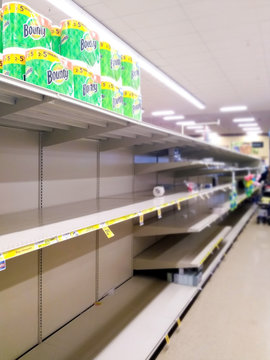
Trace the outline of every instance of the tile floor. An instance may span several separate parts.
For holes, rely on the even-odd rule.
[[[257,225],[254,217],[241,234],[219,267],[187,314],[182,323],[181,329],[172,336],[169,346],[163,349],[157,359],[158,360],[270,360],[270,225]]]

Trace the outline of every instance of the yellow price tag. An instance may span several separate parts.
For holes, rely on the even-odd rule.
[[[114,233],[112,232],[108,226],[103,226],[102,229],[107,237],[107,238],[111,238],[114,237]]]
[[[159,220],[160,218],[161,220],[162,216],[161,208],[157,208],[157,214]]]
[[[177,323],[178,327],[182,326],[181,325],[181,320],[179,319],[178,318]]]
[[[179,200],[177,203],[177,208],[179,212],[181,209],[181,204]]]
[[[170,341],[169,335],[166,335],[165,338],[167,345],[169,345]]]

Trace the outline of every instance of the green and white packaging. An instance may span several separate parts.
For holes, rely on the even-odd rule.
[[[110,44],[104,41],[100,42],[100,68],[101,76],[110,77],[115,81],[117,82],[120,87],[122,83],[121,80],[121,72],[122,74],[121,67],[122,67],[121,62],[121,56],[119,52],[115,49],[111,48]]]
[[[140,90],[140,70],[139,63],[134,60],[131,56],[127,55],[122,55],[121,59],[122,67],[122,86],[125,87],[125,86],[130,87],[138,91]]]
[[[3,51],[3,41],[2,37],[3,21],[3,11],[1,7],[0,10],[0,53],[4,52]]]
[[[41,86],[48,89],[62,93],[66,95],[72,96],[74,95],[73,78],[73,66],[71,61],[52,51],[45,48],[34,48],[26,51],[26,81],[33,84]]]
[[[140,89],[140,84],[141,80],[140,69],[139,63],[133,60],[132,69],[131,80],[132,78],[132,87],[137,91],[141,90]]]
[[[24,48],[43,47],[51,49],[51,28],[52,24],[50,20],[43,16],[37,13],[28,6],[22,3],[12,2],[3,4],[3,49],[14,47]]]
[[[91,68],[85,63],[78,61],[73,61],[73,70],[74,92],[74,97],[80,100],[85,101],[91,104],[98,106],[102,106],[101,83],[100,74],[95,74],[91,72]]]
[[[9,76],[14,77],[21,80],[25,80],[25,49],[20,48],[16,48],[12,48],[4,49],[3,58],[3,74]]]
[[[88,29],[83,23],[74,19],[69,19],[61,22],[61,44],[60,49],[61,55],[70,59],[82,61],[91,66],[94,66],[99,63],[100,59],[100,52],[99,37],[97,33]]]
[[[119,52],[117,50],[113,49],[111,51],[110,67],[111,67],[112,78],[118,83],[120,82],[119,86],[120,85],[121,87],[121,72],[122,74],[121,67],[121,56]]]
[[[141,95],[137,93],[131,88],[127,87],[123,89],[123,113],[124,115],[133,119],[141,121],[142,117],[142,100]]]
[[[61,32],[61,28],[57,26],[52,26],[51,30],[52,42],[52,51],[57,52],[55,53],[60,54],[60,50]]]
[[[0,73],[4,72],[3,71],[3,54],[0,53]]]
[[[102,102],[102,107],[108,110],[116,112],[120,114],[123,114],[123,93],[122,88],[117,86],[115,83],[114,79],[107,77],[102,77],[101,80]]]
[[[103,42],[100,42],[100,72],[102,77],[109,77],[113,78],[112,74],[111,63],[111,47],[109,43],[105,42],[101,41]]]

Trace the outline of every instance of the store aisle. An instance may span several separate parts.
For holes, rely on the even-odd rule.
[[[165,348],[158,357],[159,360],[270,360],[270,342],[269,338],[270,330],[270,227],[266,225],[256,225],[255,216],[251,221],[240,236],[232,248],[187,314],[182,323],[181,329],[172,336],[169,347]]]

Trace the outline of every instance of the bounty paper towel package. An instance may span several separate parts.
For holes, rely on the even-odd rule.
[[[140,87],[140,68],[138,62],[135,61],[131,56],[127,55],[122,55],[121,59],[122,67],[122,86],[127,86],[139,91]]]
[[[70,59],[75,60],[79,60],[84,62],[91,66],[94,66],[99,63],[100,55],[99,38],[97,33],[88,29],[84,24],[77,20],[69,19],[61,22],[61,45],[60,47],[61,55]]]
[[[61,28],[57,26],[52,26],[51,30],[52,44],[52,51],[57,52],[55,53],[60,54],[60,48],[61,32]]]
[[[3,4],[3,48],[18,47],[22,48],[43,47],[51,49],[51,21],[43,16],[37,13],[29,7],[22,3],[11,2]]]
[[[74,92],[74,97],[80,100],[85,101],[94,105],[101,106],[101,86],[100,75],[92,73],[90,67],[86,63],[78,61],[73,61],[73,70]]]
[[[4,49],[3,58],[3,74],[17,78],[21,80],[25,80],[25,49],[13,47],[13,48]]]
[[[140,70],[139,63],[133,60],[132,68],[132,72],[131,77],[133,90],[134,88],[137,91],[141,90],[140,89]]]
[[[132,79],[133,61],[131,56],[127,55],[122,55],[121,59],[122,69],[122,85],[125,86],[129,87],[133,87]]]
[[[2,73],[3,69],[3,54],[0,54],[0,73]]]
[[[100,42],[100,68],[101,76],[110,77],[115,80],[118,84],[120,86],[122,85],[121,80],[121,56],[119,52],[115,49],[111,48],[110,44],[104,41]]]
[[[142,108],[142,104],[141,95],[137,94],[132,88],[126,88],[128,87],[124,88],[123,89],[123,114],[128,117],[132,118],[136,120],[141,120],[142,112],[141,113]]]
[[[113,111],[119,114],[123,114],[123,89],[120,87],[116,85],[115,84],[115,89],[113,98],[112,102],[113,100],[112,106],[113,104]]]
[[[111,47],[109,43],[102,41],[100,43],[100,68],[101,76],[114,78],[113,77],[112,75],[111,62]]]
[[[3,11],[1,7],[0,10],[0,53],[4,52],[3,51],[3,46],[2,31],[3,15]]]
[[[62,93],[66,95],[72,96],[74,95],[73,78],[73,69],[72,62],[68,59],[67,59],[52,51],[45,48],[34,48],[26,51],[26,81],[39,86]]]
[[[112,49],[111,52],[111,56],[110,63],[112,78],[118,83],[119,81],[121,82],[121,56],[120,54],[116,49]],[[121,84],[123,83],[119,83],[119,85],[123,85]]]
[[[120,114],[123,114],[123,92],[121,88],[121,87],[116,86],[116,85],[113,79],[108,77],[102,77],[101,80],[102,102],[102,107],[108,110],[116,112]]]

